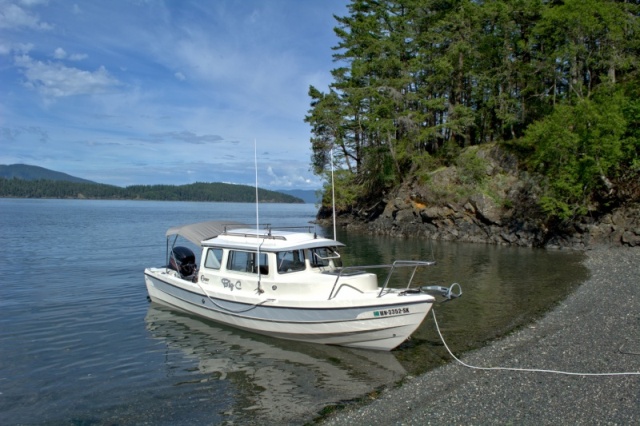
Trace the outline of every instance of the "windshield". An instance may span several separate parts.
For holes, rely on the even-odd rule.
[[[301,271],[305,269],[305,261],[304,250],[291,250],[293,251],[278,252],[276,253],[277,265],[277,269],[279,273],[287,273],[292,272]]]
[[[332,266],[337,268],[342,266],[342,262],[339,253],[332,247],[320,247],[322,248],[311,249],[311,257],[310,262],[312,267],[328,267]]]

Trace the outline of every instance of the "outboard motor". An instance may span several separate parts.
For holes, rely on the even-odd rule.
[[[193,276],[197,269],[194,252],[187,247],[177,246],[172,249],[169,264],[169,268],[179,272],[183,279],[185,278]]]

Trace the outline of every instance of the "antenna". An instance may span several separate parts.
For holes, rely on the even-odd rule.
[[[336,228],[336,217],[335,196],[334,173],[333,150],[334,146],[332,143],[331,150],[331,175],[332,197],[332,208],[333,230],[333,239],[337,241]]]
[[[254,140],[254,158],[255,180],[255,189],[256,211],[256,230],[258,233],[259,229],[259,207],[258,184],[258,178],[257,155],[257,143],[255,139]]]
[[[260,247],[261,245],[259,241],[259,213],[258,178],[257,155],[257,143],[255,138],[254,140],[254,158],[255,180],[255,188],[256,210],[256,227],[257,257],[256,261],[258,277],[258,288],[257,290],[259,294],[264,292],[261,288],[261,279],[260,256]]]

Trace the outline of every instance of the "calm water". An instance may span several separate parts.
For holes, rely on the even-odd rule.
[[[196,423],[201,424],[250,423],[261,424],[302,423],[311,419],[323,406],[361,396],[382,385],[392,384],[408,374],[418,374],[447,360],[429,317],[409,342],[389,354],[277,340],[229,329],[146,302],[143,268],[163,264],[165,245],[164,232],[169,226],[213,219],[232,219],[254,224],[256,213],[252,204],[58,200],[22,200],[0,199],[0,237],[4,254],[0,270],[0,424],[157,424]],[[435,307],[441,328],[454,352],[476,347],[523,324],[560,300],[587,276],[580,254],[350,235],[338,235],[348,245],[342,252],[348,264],[387,263],[394,259],[435,259],[439,263],[419,283],[447,285],[455,281],[463,285],[464,298]],[[278,225],[303,225],[314,219],[314,205],[261,205],[260,222]]]

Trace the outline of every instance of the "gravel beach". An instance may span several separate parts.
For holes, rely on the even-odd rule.
[[[324,425],[402,425],[453,424],[460,425],[511,424],[543,425],[572,424],[640,425],[640,375],[590,376],[567,375],[539,372],[470,369],[452,360],[449,364],[407,381],[400,387],[384,391],[377,399],[366,405],[352,406],[329,415],[320,422]],[[591,274],[590,278],[563,302],[538,321],[486,347],[460,356],[462,361],[473,366],[540,369],[582,373],[640,372],[640,248],[598,248],[587,252],[586,264]]]

